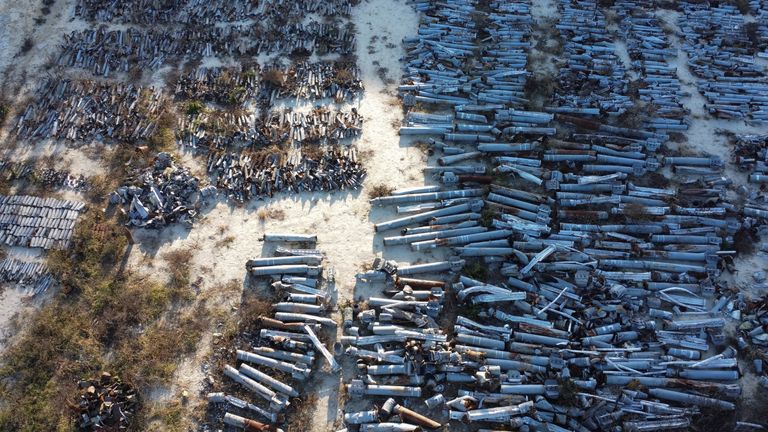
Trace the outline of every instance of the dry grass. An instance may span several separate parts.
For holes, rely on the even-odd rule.
[[[217,249],[226,248],[230,248],[236,239],[236,237],[231,235],[230,235],[216,242],[215,246]]]
[[[542,74],[540,75],[532,76],[527,79],[524,89],[526,97],[530,102],[532,108],[539,109],[547,104],[551,99],[558,86],[556,77],[549,75]]]
[[[286,415],[289,420],[284,429],[287,432],[304,432],[310,430],[315,423],[314,413],[318,400],[317,394],[309,393],[300,398],[295,398],[291,400],[291,405]]]
[[[206,107],[203,103],[199,101],[194,100],[188,102],[185,107],[185,113],[190,116],[194,116],[205,112]]]
[[[167,264],[170,276],[168,283],[171,287],[178,289],[185,289],[189,287],[191,282],[190,278],[191,262],[194,255],[192,248],[182,248],[167,252],[163,256],[163,258]]]
[[[23,42],[20,48],[19,55],[22,56],[27,54],[34,47],[35,43],[34,39],[31,37],[26,37]]]
[[[4,125],[9,113],[10,113],[11,106],[9,102],[3,97],[0,97],[0,127],[1,129]]]
[[[752,231],[742,228],[734,234],[733,238],[734,248],[739,255],[746,256],[752,255],[756,249],[755,243],[759,241],[759,237],[754,233]]]
[[[648,213],[648,209],[644,206],[640,204],[629,203],[624,206],[623,213],[625,217],[634,220],[647,221],[655,219],[654,215]]]
[[[372,186],[368,193],[369,198],[372,199],[388,196],[394,191],[394,188],[388,185],[382,184],[379,184]]]
[[[154,132],[148,141],[149,146],[154,152],[165,151],[170,151],[174,149],[176,145],[176,140],[174,131],[178,123],[178,114],[175,109],[171,104],[167,104],[163,112],[158,119],[156,127]]]
[[[262,81],[270,84],[275,87],[282,87],[285,82],[285,76],[283,72],[279,69],[271,69],[263,72],[262,77]]]
[[[285,219],[286,215],[285,211],[283,209],[270,207],[261,207],[256,213],[257,217],[260,222],[265,222],[269,219],[281,221]]]
[[[30,318],[16,341],[2,356],[0,371],[0,430],[28,431],[69,430],[68,396],[76,393],[77,380],[105,370],[113,371],[138,388],[140,394],[169,383],[183,357],[196,351],[202,333],[210,324],[210,313],[202,302],[193,306],[189,285],[191,250],[177,250],[163,256],[170,268],[170,276],[167,282],[141,277],[130,272],[117,271],[124,255],[126,241],[122,227],[99,211],[91,210],[82,217],[75,231],[72,248],[67,251],[54,251],[49,254],[48,265],[63,285],[61,293]],[[146,427],[147,413],[140,411],[130,427],[136,431],[152,430]],[[174,416],[169,416],[162,430],[176,430]]]

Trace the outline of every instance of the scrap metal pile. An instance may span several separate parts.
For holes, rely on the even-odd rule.
[[[278,21],[287,17],[301,17],[307,14],[316,14],[320,17],[342,15],[348,16],[351,12],[351,6],[356,2],[349,0],[305,0],[299,3],[282,0],[263,2],[251,0],[168,0],[158,1],[150,0],[78,0],[75,9],[75,16],[90,21],[103,22],[143,24],[147,25],[180,23],[190,25],[205,26],[223,22],[227,23],[252,19],[256,21],[273,20]]]
[[[678,155],[664,147],[669,132],[688,128],[675,70],[666,59],[672,52],[658,21],[626,2],[616,2],[629,50],[640,76],[639,97],[652,108],[641,113],[642,129],[606,123],[636,104],[627,95],[626,77],[597,4],[562,2],[559,27],[570,59],[561,71],[562,84],[555,95],[556,106],[537,113],[516,106],[517,100],[495,101],[423,93],[411,77],[401,87],[404,105],[435,103],[455,106],[452,114],[409,111],[400,134],[428,136],[432,149],[442,153],[437,165],[425,168],[444,184],[414,188],[371,200],[372,205],[396,206],[397,217],[374,224],[386,248],[403,247],[457,258],[412,266],[432,276],[414,279],[393,261],[376,261],[373,270],[359,275],[359,281],[384,285],[388,298],[371,298],[345,329],[347,353],[358,358],[360,372],[348,385],[351,394],[377,398],[347,405],[345,424],[365,430],[415,430],[460,421],[485,431],[501,425],[540,430],[650,430],[686,429],[710,410],[733,411],[741,394],[739,356],[764,343],[764,300],[750,300],[720,277],[724,271],[733,272],[737,233],[749,212],[727,199],[732,180],[722,176],[725,161],[709,155]],[[419,35],[433,35],[424,22],[458,8],[465,17],[474,10],[471,1],[452,6],[422,1],[416,7],[426,14]],[[756,340],[730,347],[725,336],[730,320],[747,314],[741,333]],[[760,169],[764,142],[753,136],[742,162]],[[430,64],[433,70],[465,69],[472,63],[459,55],[454,62],[446,56]],[[434,31],[436,50],[452,48],[444,35]],[[434,88],[469,88],[458,80],[441,82]],[[479,159],[493,164],[496,176],[486,176],[486,165],[470,162]],[[420,47],[412,59],[436,58]],[[467,262],[460,278],[456,273],[462,259]],[[452,18],[443,18],[439,25],[453,26]],[[755,371],[762,375],[762,362],[755,362]],[[598,121],[577,116],[604,116]],[[398,406],[409,407],[398,418]]]
[[[151,88],[144,88],[134,85],[99,81],[50,78],[36,91],[35,100],[26,107],[14,127],[14,133],[21,138],[50,138],[81,142],[88,142],[92,140],[126,141],[131,142],[148,139],[156,129],[157,118],[165,111],[165,96]]]
[[[759,384],[768,390],[768,333],[766,330],[768,327],[768,297],[762,297],[764,298],[743,300],[740,308],[732,312],[733,317],[742,321],[739,327],[740,335],[737,342],[740,349],[746,353],[748,358],[751,358],[753,367],[758,379]]]
[[[764,135],[734,135],[733,140],[733,162],[743,171],[749,171],[749,182],[759,184],[768,182],[768,134]]]
[[[201,148],[210,151],[220,149],[256,149],[274,146],[283,147],[287,146],[318,145],[324,146],[338,144],[342,141],[358,137],[362,131],[363,117],[353,108],[349,111],[333,111],[321,106],[307,113],[286,110],[268,112],[263,116],[246,112],[232,112],[208,110],[179,120],[178,142],[182,147]]]
[[[633,68],[639,71],[640,88],[637,89],[639,100],[645,104],[652,117],[646,120],[643,125],[648,128],[672,131],[684,131],[689,127],[684,119],[689,110],[684,107],[681,98],[687,95],[681,89],[676,67],[667,60],[676,57],[678,51],[671,47],[669,40],[661,26],[661,22],[645,9],[645,2],[626,0],[616,2],[615,7],[621,20],[619,28],[623,33]]]
[[[259,91],[260,81],[260,67],[256,66],[241,69],[233,68],[201,68],[180,77],[175,85],[174,94],[176,98],[199,100],[226,105],[242,106],[249,100],[253,99]]]
[[[111,1],[97,0],[78,0],[75,6],[74,15],[88,21],[144,24],[151,25],[172,22],[174,17],[184,3],[176,0],[164,0],[159,2],[155,0],[115,0]]]
[[[755,21],[748,26],[746,30],[750,38],[756,45],[756,55],[764,59],[768,59],[768,0],[750,0],[749,2],[752,15],[755,15]]]
[[[526,75],[527,54],[525,50],[529,45],[530,25],[529,2],[491,2],[492,12],[486,16],[488,22],[478,23],[474,2],[470,0],[462,0],[447,4],[422,1],[414,2],[416,8],[424,12],[421,16],[419,36],[406,38],[403,42],[407,52],[403,84],[399,87],[405,106],[412,106],[417,103],[460,106],[470,115],[474,104],[504,104],[519,105],[526,102],[524,90]],[[490,41],[484,49],[478,42],[479,37]],[[468,64],[475,64],[468,70],[464,66]]]
[[[558,6],[560,13],[559,22],[556,26],[564,42],[564,54],[566,61],[559,71],[559,86],[562,91],[555,94],[557,105],[554,112],[578,114],[593,114],[602,113],[614,116],[620,115],[634,104],[627,95],[627,85],[626,72],[616,52],[616,47],[607,29],[605,17],[595,0],[572,2],[568,0],[561,0]]]
[[[744,187],[743,191],[747,196],[743,211],[746,217],[743,223],[744,227],[750,229],[764,228],[768,219],[768,194],[766,194],[764,185],[768,182],[768,135],[735,135],[732,140],[734,145],[733,152],[733,162],[738,166],[740,170],[748,172],[748,182],[759,186],[759,189],[752,189]]]
[[[93,22],[129,24],[119,29],[106,25],[74,31],[65,38],[57,64],[71,68],[85,68],[104,78],[117,74],[159,68],[171,60],[193,61],[204,56],[229,56],[277,54],[299,60],[314,55],[338,54],[341,59],[321,59],[314,63],[299,62],[262,72],[259,65],[236,68],[200,68],[184,74],[174,83],[173,98],[186,101],[186,115],[176,119],[175,138],[180,147],[205,150],[213,160],[208,169],[230,196],[242,201],[250,196],[265,196],[281,190],[302,191],[329,191],[359,187],[365,173],[356,160],[355,150],[331,148],[361,134],[363,118],[354,108],[348,112],[321,105],[309,112],[271,109],[281,99],[353,101],[363,90],[359,68],[343,56],[354,53],[355,39],[352,23],[338,17],[348,17],[355,0],[290,2],[215,1],[147,2],[78,0],[74,16]],[[40,88],[33,101],[19,117],[13,132],[20,138],[50,138],[81,142],[96,140],[141,144],[165,134],[174,122],[171,98],[159,91],[119,82],[51,78]],[[132,225],[163,225],[164,215],[176,219],[173,209],[165,208],[155,219],[149,195],[137,197],[123,188],[115,200],[131,203]],[[265,165],[263,160],[251,161],[252,155],[223,152],[258,151],[277,149]],[[209,103],[236,109],[223,109],[202,104]],[[183,215],[189,212],[186,204],[179,204]],[[304,144],[321,147],[296,150]],[[273,64],[282,64],[278,57]]]
[[[733,410],[740,391],[735,349],[726,346],[724,313],[737,307],[737,299],[717,277],[733,253],[727,249],[738,226],[731,217],[734,208],[723,200],[725,183],[706,179],[682,185],[678,189],[635,186],[624,173],[592,177],[552,170],[546,186],[555,196],[494,185],[486,196],[481,188],[433,192],[407,191],[373,201],[380,205],[433,203],[434,209],[375,225],[377,232],[406,228],[399,236],[384,237],[387,245],[410,243],[415,250],[449,247],[464,259],[482,259],[481,267],[489,267],[488,276],[477,279],[465,275],[450,286],[452,301],[435,288],[442,281],[404,280],[391,263],[360,278],[387,281],[394,298],[387,302],[369,299],[369,305],[382,308],[378,314],[359,313],[360,330],[353,329],[345,340],[358,346],[386,342],[390,350],[365,358],[366,372],[349,389],[379,396],[422,398],[437,418],[461,421],[551,427],[559,426],[579,430],[620,426],[625,430],[686,428],[703,407]],[[440,299],[459,308],[459,315],[445,337],[427,317],[440,317]],[[401,374],[410,374],[409,387],[386,387]],[[494,209],[494,217],[479,227],[484,205]],[[451,267],[429,270],[433,263],[414,266],[436,274]],[[376,336],[354,335],[365,328]],[[404,316],[393,315],[389,309],[398,309]]]
[[[33,296],[45,292],[49,287],[55,283],[55,280],[48,270],[47,265],[42,262],[35,262],[25,261],[14,258],[5,258],[0,261],[0,281],[7,283],[17,284],[26,288],[29,295]]]
[[[359,96],[364,91],[359,70],[354,63],[325,61],[312,63],[302,62],[286,68],[278,65],[268,66],[262,72],[258,66],[243,70],[232,68],[203,68],[184,75],[176,82],[175,97],[182,99],[200,100],[225,105],[242,106],[258,97],[268,107],[273,106],[279,99],[292,98],[309,99],[333,99],[338,102],[349,101]]]
[[[768,124],[768,83],[765,66],[756,61],[754,55],[756,49],[755,42],[750,40],[743,17],[735,5],[722,3],[715,7],[705,3],[694,3],[680,2],[683,13],[680,17],[679,24],[685,38],[683,49],[687,52],[689,59],[688,64],[693,74],[698,78],[697,86],[702,95],[707,99],[706,109],[714,116],[726,119],[739,119],[757,124]]]
[[[304,57],[315,53],[319,55],[331,54],[348,55],[354,53],[355,41],[353,29],[340,24],[311,21],[307,23],[283,23],[279,26],[271,21],[261,21],[257,20],[250,26],[242,25],[165,28],[144,29],[131,27],[112,30],[104,24],[96,29],[76,30],[65,36],[57,62],[57,65],[89,70],[95,75],[108,77],[116,73],[125,73],[135,69],[144,70],[157,70],[172,59],[191,58],[200,58],[208,56],[228,57],[255,56],[262,54],[280,54]]]
[[[311,63],[305,62],[292,65],[288,69],[278,66],[265,67],[264,75],[273,77],[264,83],[263,93],[261,97],[270,106],[277,100],[282,98],[321,99],[330,98],[337,102],[351,101],[362,93],[363,87],[359,69],[354,63],[339,61],[332,62],[331,61]]]
[[[64,249],[68,248],[75,224],[78,217],[86,205],[80,202],[22,195],[6,196],[0,195],[0,243],[10,246],[16,246],[47,249]]]
[[[176,133],[177,144],[182,148],[199,149],[209,152],[220,149],[258,148],[284,142],[287,138],[287,129],[269,128],[257,114],[244,111],[230,111],[207,109],[205,111],[179,118]]]
[[[110,195],[110,203],[115,204],[120,204],[127,207],[128,221],[126,225],[145,228],[161,228],[173,223],[181,223],[191,227],[197,215],[203,193],[199,179],[191,174],[188,168],[175,164],[168,153],[158,153],[152,166],[138,171],[126,180],[125,184]]]
[[[295,398],[299,398],[305,392],[306,382],[314,372],[322,369],[324,365],[315,363],[316,357],[322,356],[334,374],[342,369],[320,338],[335,333],[336,322],[328,316],[335,287],[333,268],[324,271],[322,252],[316,249],[289,249],[288,244],[315,244],[318,236],[299,234],[275,234],[269,233],[264,235],[264,242],[279,243],[275,257],[257,258],[249,260],[246,264],[247,271],[255,278],[270,278],[272,287],[282,300],[273,305],[274,315],[258,317],[261,329],[254,337],[250,346],[237,350],[236,367],[225,365],[224,375],[244,388],[254,399],[253,403],[222,392],[208,393],[209,403],[226,404],[227,410],[223,418],[223,423],[247,430],[274,430],[275,425],[284,422],[283,414]]]
[[[77,432],[85,432],[107,430],[123,430],[127,429],[138,407],[138,397],[134,388],[129,384],[122,382],[119,377],[114,377],[105,371],[98,380],[84,380],[79,382],[79,398],[70,404],[75,422]]]
[[[294,154],[287,156],[283,152],[272,151],[232,153],[228,152],[210,152],[208,159],[207,168],[217,187],[225,193],[227,197],[238,202],[244,202],[253,198],[270,197],[279,192],[286,191],[297,193],[308,191],[330,191],[359,189],[366,175],[366,171],[358,160],[357,151],[353,146],[345,148],[328,148],[312,155]]]

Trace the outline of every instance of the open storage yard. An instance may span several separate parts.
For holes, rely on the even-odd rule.
[[[0,0],[0,431],[284,431],[288,432],[535,431],[768,431],[768,0],[545,0]]]

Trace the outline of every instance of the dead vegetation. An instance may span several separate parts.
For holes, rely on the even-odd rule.
[[[215,245],[216,249],[226,248],[229,249],[236,239],[236,237],[231,235],[217,241]]]
[[[276,68],[274,69],[265,70],[262,75],[262,81],[270,84],[275,87],[282,87],[285,82],[285,76],[283,72],[279,69]]]
[[[6,98],[2,97],[0,97],[0,127],[1,129],[4,125],[10,111],[11,106],[10,105]]]
[[[178,290],[183,290],[189,287],[191,282],[190,280],[191,262],[194,255],[192,248],[180,248],[166,253],[162,256],[167,264],[170,276],[169,281],[170,286]]]
[[[75,231],[71,250],[53,251],[48,258],[48,265],[62,284],[61,292],[29,320],[25,328],[3,355],[0,370],[0,397],[3,401],[0,411],[0,430],[28,431],[69,430],[69,412],[66,397],[72,393],[79,379],[97,374],[103,370],[113,371],[138,388],[140,396],[152,388],[165,385],[170,381],[182,357],[195,351],[201,334],[209,325],[209,314],[204,304],[191,305],[192,296],[189,286],[191,253],[186,250],[175,251],[164,256],[170,268],[170,277],[166,281],[140,276],[129,271],[121,271],[127,244],[124,228],[113,219],[107,219],[101,211],[91,210],[82,217]],[[146,415],[141,410],[132,423],[131,430],[145,430]]]
[[[759,240],[758,236],[752,231],[747,229],[742,228],[735,233],[733,237],[734,244],[734,248],[740,256],[746,256],[754,254],[756,249],[755,243]]]
[[[271,207],[261,207],[257,212],[257,217],[260,222],[265,222],[269,219],[280,221],[284,220],[286,216],[285,212],[283,209]]]
[[[27,54],[34,47],[35,43],[33,38],[31,37],[26,37],[23,42],[20,48],[19,54],[17,55],[22,56],[23,56]]]
[[[526,81],[524,89],[526,97],[530,102],[531,109],[541,110],[550,101],[558,86],[556,77],[546,74],[540,74],[529,77]]]
[[[285,428],[285,432],[304,432],[312,429],[315,423],[315,410],[318,400],[316,393],[309,393],[301,398],[292,398],[290,406],[285,416],[290,419]]]
[[[655,219],[655,216],[651,215],[646,207],[640,204],[632,203],[625,204],[623,209],[623,213],[627,219],[639,221],[649,221]]]
[[[646,119],[653,116],[656,110],[653,106],[636,101],[634,105],[626,110],[623,114],[618,117],[618,124],[622,127],[636,129],[641,127]]]
[[[368,193],[369,198],[372,199],[388,196],[394,191],[394,188],[388,185],[382,184],[381,183],[376,185],[372,186]]]
[[[148,142],[149,146],[154,152],[163,151],[170,151],[176,147],[175,129],[178,123],[178,114],[172,104],[166,104],[166,106],[159,118],[154,132]]]

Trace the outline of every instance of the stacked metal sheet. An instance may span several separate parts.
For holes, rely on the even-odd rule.
[[[270,277],[274,280],[271,285],[281,298],[280,302],[273,304],[274,316],[258,316],[261,329],[248,346],[237,350],[236,361],[239,367],[225,366],[224,375],[247,390],[254,398],[255,402],[251,403],[224,393],[208,393],[209,403],[227,404],[227,411],[223,419],[224,423],[249,430],[268,430],[263,421],[272,426],[282,422],[282,413],[290,405],[290,401],[305,392],[305,384],[315,371],[324,367],[315,363],[316,356],[322,356],[332,372],[337,373],[342,369],[320,338],[332,333],[337,323],[327,316],[335,284],[332,268],[324,274],[322,264],[324,258],[321,252],[315,249],[288,249],[281,246],[279,256],[253,259],[246,262],[246,269],[255,277]],[[265,234],[265,241],[284,243],[316,243],[316,236],[285,234]],[[249,419],[256,415],[259,421]]]
[[[768,124],[768,82],[763,65],[755,60],[756,45],[750,39],[743,16],[734,5],[722,3],[715,7],[706,3],[696,3],[680,2],[683,11],[679,23],[685,39],[683,46],[689,57],[688,64],[692,72],[698,79],[698,89],[707,100],[706,108],[710,114],[719,118],[743,120],[758,124]]]
[[[330,148],[310,155],[293,154],[289,158],[282,152],[273,151],[233,153],[221,152],[213,152],[209,154],[207,168],[217,187],[225,193],[228,198],[241,202],[255,198],[270,197],[279,192],[291,192],[353,190],[361,187],[366,174],[365,170],[357,159],[357,150],[353,147],[335,149]]]
[[[559,86],[562,91],[556,94],[557,112],[577,114],[584,110],[597,109],[601,112],[613,116],[619,116],[634,104],[627,95],[627,85],[626,72],[616,52],[616,48],[608,31],[604,14],[597,6],[597,2],[593,0],[574,2],[563,0],[559,2],[560,18],[556,26],[565,42],[564,51],[565,61],[559,72]]]
[[[667,60],[677,56],[677,50],[672,48],[659,20],[650,13],[649,2],[643,1],[622,0],[613,4],[622,20],[619,27],[627,44],[627,50],[633,66],[640,74],[637,92],[640,101],[644,103],[650,117],[644,121],[644,127],[670,131],[684,131],[688,126],[684,119],[688,111],[683,105],[681,98],[688,95],[682,91],[677,75],[677,68]]]
[[[26,287],[29,294],[33,296],[44,292],[56,282],[50,273],[45,263],[41,262],[33,262],[25,261],[14,258],[6,258],[0,261],[0,280],[3,282],[21,285]]]
[[[68,248],[77,218],[86,206],[80,202],[21,195],[13,196],[0,196],[0,243],[10,246],[17,246],[48,249],[64,249]]]
[[[180,223],[191,226],[196,216],[201,199],[201,189],[199,179],[192,175],[188,169],[173,162],[170,155],[166,153],[158,153],[152,166],[137,172],[125,181],[127,182],[110,195],[111,204],[121,204],[127,206],[128,221],[126,225],[147,228],[161,228],[173,223]]]
[[[14,133],[21,138],[51,138],[82,142],[88,142],[92,140],[112,140],[133,142],[148,139],[156,129],[157,119],[164,112],[165,96],[151,88],[144,88],[130,84],[124,84],[86,80],[77,81],[73,80],[51,78],[41,85],[32,101],[20,115],[14,127]]]

